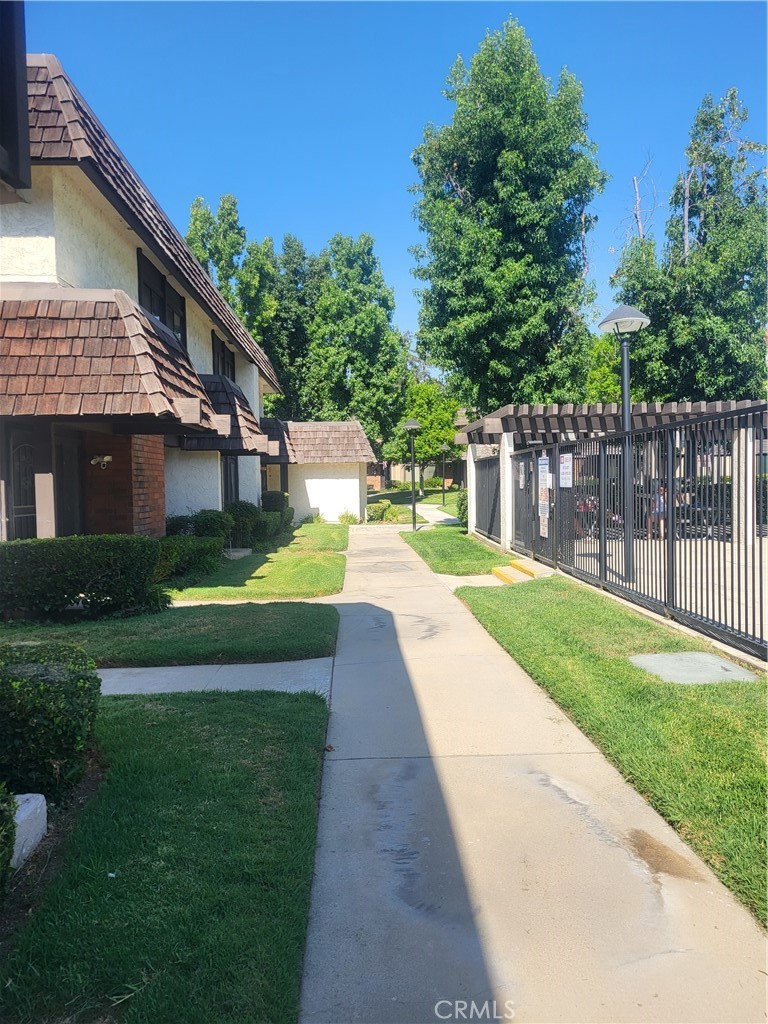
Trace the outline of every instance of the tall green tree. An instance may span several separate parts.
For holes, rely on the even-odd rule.
[[[419,380],[412,376],[408,386],[403,414],[404,419],[415,419],[421,428],[414,436],[414,458],[419,470],[419,483],[420,493],[424,494],[424,470],[430,464],[440,465],[443,454],[441,448],[443,444],[449,445],[449,451],[445,453],[447,459],[455,459],[462,450],[453,443],[456,431],[454,424],[460,403],[438,380]],[[383,457],[390,461],[410,463],[410,438],[403,427],[394,431],[390,439],[383,447]]]
[[[672,190],[664,249],[659,256],[653,237],[634,238],[625,246],[615,278],[619,300],[637,306],[649,315],[652,324],[636,338],[632,348],[633,395],[642,400],[734,400],[764,396],[766,383],[766,272],[768,227],[765,174],[759,157],[766,149],[745,137],[747,113],[734,88],[719,103],[706,96],[696,115],[685,154],[686,163]]]
[[[418,263],[414,274],[422,282],[419,339],[422,356],[447,372],[467,403],[485,410],[510,402],[534,402],[575,399],[583,392],[588,331],[580,311],[586,296],[587,234],[594,221],[587,208],[605,181],[588,134],[580,83],[564,69],[554,90],[542,73],[523,29],[512,19],[497,33],[487,35],[468,68],[460,57],[451,70],[444,96],[455,105],[451,123],[439,128],[429,124],[413,157],[420,179],[415,213],[427,244],[414,250]]]
[[[393,326],[394,298],[392,290],[386,285],[379,262],[373,250],[374,243],[371,235],[363,234],[357,239],[342,235],[332,237],[328,248],[329,274],[322,279],[310,329],[311,340],[303,367],[303,379],[300,389],[301,407],[307,419],[359,419],[378,456],[381,440],[387,440],[401,417],[406,379],[407,347],[402,336]]]

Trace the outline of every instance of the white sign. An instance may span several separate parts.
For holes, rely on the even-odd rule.
[[[560,467],[559,472],[561,488],[573,488],[573,456],[570,452],[566,454],[560,454],[559,459]]]
[[[521,464],[518,467],[518,475],[519,489],[524,489],[525,483],[524,472],[524,468]]]
[[[538,511],[539,517],[549,517],[549,478],[550,474],[548,457],[540,457],[538,460]]]
[[[549,521],[548,517],[540,516],[539,519],[539,533],[542,538],[547,538],[549,535],[548,525]]]

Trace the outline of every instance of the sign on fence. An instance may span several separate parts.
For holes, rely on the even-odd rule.
[[[548,457],[538,457],[538,513],[540,518],[549,518],[549,461]]]
[[[559,461],[560,467],[559,471],[560,485],[561,488],[573,488],[573,453],[564,453],[559,455]]]
[[[544,516],[539,516],[539,533],[540,537],[545,538],[549,537],[549,518]]]

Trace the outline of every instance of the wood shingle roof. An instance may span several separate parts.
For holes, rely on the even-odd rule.
[[[267,462],[284,462],[298,464],[373,462],[375,458],[369,442],[359,422],[355,421],[336,422],[328,421],[302,422],[261,419],[262,426],[272,442],[277,444],[279,455],[263,460]]]

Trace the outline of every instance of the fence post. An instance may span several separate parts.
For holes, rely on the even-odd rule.
[[[552,517],[553,539],[551,548],[554,567],[557,570],[559,562],[559,536],[558,521],[560,505],[560,484],[559,461],[559,446],[556,442],[553,449],[554,498],[554,506],[552,512]]]
[[[670,428],[666,431],[667,442],[666,489],[667,494],[666,501],[667,566],[666,607],[669,611],[674,607],[676,599],[675,585],[676,563],[676,519],[677,515],[676,494],[676,469],[675,428]]]
[[[598,489],[599,558],[599,577],[602,584],[606,583],[606,518],[607,496],[607,441],[602,438],[599,442]]]

